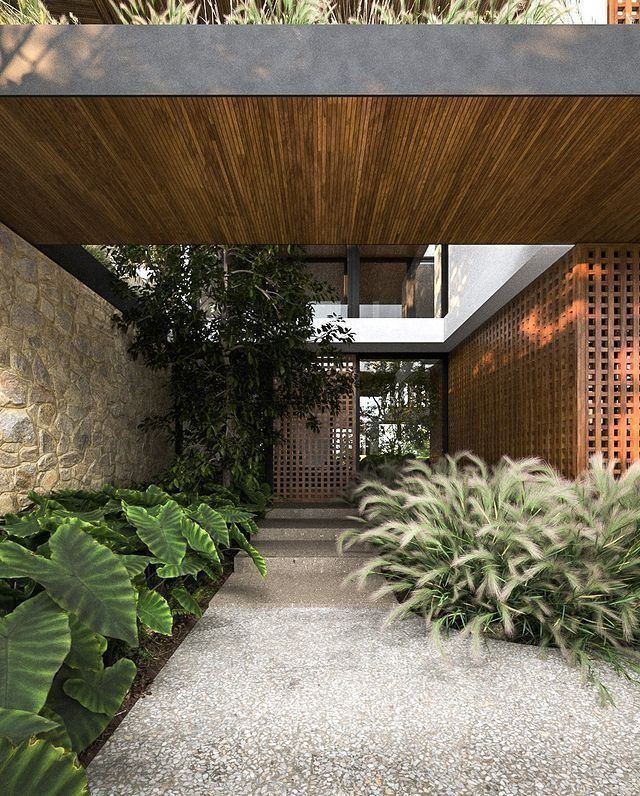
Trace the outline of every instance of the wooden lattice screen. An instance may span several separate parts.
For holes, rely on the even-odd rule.
[[[470,449],[492,462],[504,454],[516,457],[539,455],[571,477],[583,469],[589,456],[600,452],[626,466],[640,456],[640,246],[577,246],[542,275],[452,353],[449,368],[449,438],[451,450]]]
[[[281,441],[274,446],[273,465],[273,482],[275,495],[288,500],[307,501],[318,501],[327,500],[345,495],[353,484],[356,467],[356,433],[357,415],[355,385],[352,393],[342,398],[340,412],[335,416],[325,412],[318,413],[319,433],[309,429],[304,420],[293,417],[285,418],[280,425]],[[355,375],[356,362],[354,357],[344,357],[343,366]]]
[[[640,0],[608,0],[608,24],[640,24]]]
[[[579,390],[587,395],[586,407],[579,424],[586,424],[586,435],[581,433],[579,439],[579,458],[582,464],[588,456],[602,452],[608,460],[617,460],[623,468],[640,458],[640,246],[580,246],[579,251],[579,269],[588,316],[583,341],[578,351],[578,364]]]

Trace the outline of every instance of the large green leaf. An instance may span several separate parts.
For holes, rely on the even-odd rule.
[[[66,665],[75,669],[84,669],[97,671],[103,669],[103,661],[102,657],[107,648],[107,642],[105,638],[89,629],[75,614],[69,614],[69,625],[71,633],[71,648],[65,660]]]
[[[41,578],[45,578],[56,568],[49,560],[12,541],[5,541],[0,543],[0,578],[11,578],[28,577],[41,583]]]
[[[12,709],[0,708],[0,738],[7,738],[14,743],[19,743],[28,738],[46,732],[53,730],[58,726],[56,722],[32,712]]]
[[[78,762],[74,754],[54,746],[46,740],[34,739],[25,741],[17,746],[13,746],[9,741],[2,739],[0,743],[0,780],[3,796],[88,796],[89,792],[85,770]]]
[[[40,513],[32,512],[26,515],[20,516],[13,514],[4,515],[4,529],[8,535],[24,538],[34,535],[43,531],[39,523]]]
[[[170,500],[170,496],[156,485],[151,485],[144,491],[121,488],[115,491],[116,496],[130,506],[140,506],[149,507],[161,505]]]
[[[76,613],[85,624],[94,631],[103,635],[124,640],[132,646],[137,646],[137,630],[134,591],[125,567],[114,553],[87,535],[74,520],[63,523],[48,541],[52,560],[37,555],[15,543],[8,541],[0,543],[0,577],[30,577],[45,587],[52,599],[69,612]]]
[[[219,514],[224,518],[227,523],[237,523],[241,524],[245,522],[253,521],[254,514],[234,506],[221,506],[216,509]]]
[[[56,725],[53,729],[43,733],[39,733],[39,737],[47,740],[55,746],[60,746],[69,750],[73,749],[73,743],[68,733],[64,722],[61,716],[54,711],[46,704],[39,715],[48,719]]]
[[[186,549],[186,542],[181,530],[181,521],[184,514],[183,510],[176,502],[171,500],[153,511],[141,506],[133,506],[123,503],[123,508],[129,522],[135,526],[139,536],[153,554],[164,563],[176,566],[180,565],[185,555]]]
[[[148,565],[152,560],[150,556],[140,555],[125,554],[118,557],[124,565],[129,575],[132,579],[143,573]]]
[[[20,604],[13,612],[0,619],[0,707],[38,713],[43,706],[55,675],[70,649],[71,640],[67,616],[44,592]]]
[[[266,576],[266,563],[262,555],[249,542],[244,534],[233,524],[230,529],[230,536],[235,543],[250,556],[263,578]]]
[[[110,715],[114,715],[120,707],[134,679],[137,669],[134,662],[126,658],[121,658],[112,666],[98,672],[90,671],[80,671],[76,677],[67,679],[63,686],[64,692],[93,713],[102,713]]]
[[[192,553],[187,553],[182,562],[178,565],[166,564],[157,568],[157,575],[162,578],[170,578],[183,577],[187,575],[196,575],[204,569],[203,563],[206,559],[201,559],[196,555]]]
[[[187,613],[200,617],[202,616],[203,612],[199,604],[193,596],[183,587],[179,587],[174,589],[173,589],[171,593],[174,598]]]
[[[64,667],[56,677],[43,712],[47,715],[55,715],[59,716],[65,727],[74,751],[79,752],[87,748],[103,731],[111,720],[112,715],[101,713],[95,713],[85,708],[73,698],[66,695],[63,689],[64,682],[71,677],[75,677],[77,672]]]
[[[229,534],[226,520],[219,512],[213,509],[205,503],[200,503],[195,510],[189,510],[189,516],[205,529],[217,543],[229,548]]]
[[[191,549],[219,563],[220,559],[214,543],[209,533],[205,530],[196,522],[186,516],[182,518],[181,526],[182,532]]]
[[[173,621],[171,610],[166,600],[156,591],[152,591],[142,587],[139,592],[137,607],[138,616],[143,625],[147,627],[151,630],[165,635],[170,636],[172,631]]]
[[[90,629],[102,635],[123,640],[132,646],[137,646],[137,634],[135,594],[125,567],[113,552],[90,537],[71,521],[60,526],[50,539],[52,561],[56,566],[56,571],[41,581],[54,600],[69,611],[77,614]]]

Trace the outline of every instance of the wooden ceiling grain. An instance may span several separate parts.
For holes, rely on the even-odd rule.
[[[640,97],[391,97],[0,97],[0,220],[33,243],[298,243],[302,244],[569,243],[598,240],[640,243]]]

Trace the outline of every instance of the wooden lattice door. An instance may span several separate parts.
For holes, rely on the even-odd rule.
[[[307,501],[322,501],[344,496],[353,484],[356,470],[356,444],[357,410],[354,377],[354,386],[352,392],[342,398],[339,412],[335,416],[325,412],[317,413],[319,432],[309,429],[303,419],[292,417],[283,418],[279,428],[281,439],[274,447],[273,462],[273,483],[275,495],[288,500]],[[355,357],[344,357],[342,366],[355,374],[356,364]]]

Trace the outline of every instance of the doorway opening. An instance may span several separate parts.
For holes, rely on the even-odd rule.
[[[363,357],[358,362],[357,402],[358,420],[358,462],[360,468],[368,469],[384,462],[413,458],[432,461],[442,456],[445,449],[445,374],[444,360],[437,358]]]

